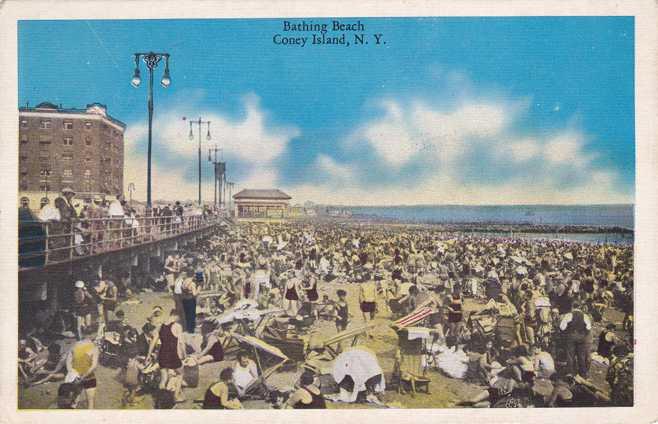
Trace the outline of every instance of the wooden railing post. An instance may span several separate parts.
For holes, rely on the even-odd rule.
[[[69,232],[70,236],[69,245],[69,260],[73,260],[73,254],[75,243],[75,238],[73,228],[74,228],[73,221],[74,220],[70,220],[69,223]]]
[[[47,222],[46,221],[44,225],[45,229],[45,237],[44,258],[44,265],[47,265],[49,261],[49,246],[50,242],[49,237],[49,223]]]

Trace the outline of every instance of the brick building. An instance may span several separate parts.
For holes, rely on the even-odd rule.
[[[89,104],[85,109],[64,108],[44,101],[35,107],[19,107],[19,197],[29,197],[31,208],[38,208],[39,200],[48,193],[51,198],[65,187],[70,187],[75,190],[79,199],[88,199],[95,195],[117,195],[123,193],[124,135],[126,124],[108,115],[106,106],[98,103]],[[47,170],[50,175],[45,176]]]

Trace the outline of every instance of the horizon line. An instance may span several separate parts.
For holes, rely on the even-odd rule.
[[[556,203],[523,203],[515,204],[511,203],[507,204],[444,204],[437,203],[411,204],[371,205],[339,204],[319,203],[312,202],[317,205],[330,206],[353,207],[427,207],[444,206],[467,207],[505,207],[509,206],[518,207],[555,206],[562,207],[597,206],[634,206],[635,202],[629,203],[612,203],[570,204],[566,203],[562,204]]]

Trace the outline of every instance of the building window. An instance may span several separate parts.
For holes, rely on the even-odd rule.
[[[20,122],[20,127],[23,128],[28,128],[29,124],[27,119],[21,119]]]
[[[72,146],[73,144],[73,138],[71,137],[64,137],[63,141],[65,146]]]
[[[86,130],[91,130],[92,126],[93,128],[93,123],[89,121],[85,121],[84,125]]]
[[[62,160],[67,161],[72,161],[73,159],[73,154],[71,153],[63,153],[62,156]]]
[[[73,128],[73,122],[71,121],[64,121],[63,124],[63,129],[68,130],[72,130]]]
[[[20,190],[28,190],[28,178],[24,176],[23,175],[20,179]]]
[[[42,120],[40,123],[40,128],[43,129],[50,129],[51,127],[51,121],[49,120]]]
[[[91,137],[87,136],[85,138],[85,142],[86,146],[91,146],[92,142]]]
[[[28,135],[26,134],[21,134],[20,137],[20,142],[23,144],[27,144],[28,142]]]
[[[24,155],[20,155],[20,160],[23,161],[27,161],[28,157],[27,155],[23,154]]]
[[[84,178],[89,179],[91,176],[91,170],[89,169],[85,169],[84,174]]]
[[[49,136],[42,135],[41,137],[40,135],[39,141],[41,145],[49,145],[51,142],[51,137]]]
[[[44,182],[40,184],[40,190],[43,191],[51,191],[51,185]]]
[[[72,169],[64,169],[63,172],[63,177],[66,178],[72,178],[73,174]]]

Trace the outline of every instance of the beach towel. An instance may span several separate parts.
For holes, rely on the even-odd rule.
[[[469,357],[463,350],[457,349],[456,351],[450,350],[445,350],[437,356],[437,367],[447,375],[452,378],[460,379],[464,379],[468,370]]]

